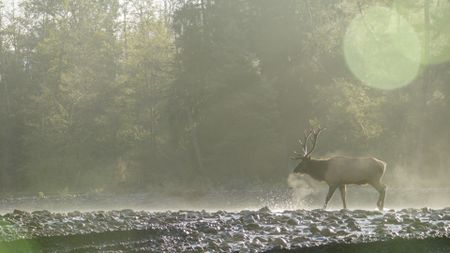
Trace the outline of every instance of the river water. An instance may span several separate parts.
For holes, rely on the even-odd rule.
[[[327,211],[315,208],[321,205],[323,192],[305,194],[291,190],[242,192],[238,190],[219,193],[177,192],[162,196],[154,193],[119,195],[99,194],[8,198],[0,200],[3,213],[0,217],[0,252],[433,252],[450,252],[450,212],[448,191],[440,189],[428,189],[421,192],[391,190],[386,203],[386,209],[381,212],[375,209],[376,194],[369,189],[353,191],[349,188],[349,210],[340,210],[340,200],[336,195]]]

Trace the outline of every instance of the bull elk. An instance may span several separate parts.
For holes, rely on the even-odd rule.
[[[302,145],[303,153],[294,152],[295,156],[290,158],[294,160],[300,160],[300,162],[295,168],[293,172],[296,173],[307,174],[316,180],[326,182],[329,186],[328,194],[326,196],[325,203],[323,208],[326,209],[328,203],[338,187],[340,191],[344,209],[347,209],[346,200],[346,184],[352,184],[361,185],[368,184],[374,187],[379,192],[379,198],[377,202],[377,207],[381,210],[383,209],[386,190],[386,185],[380,182],[386,168],[386,163],[373,157],[350,157],[338,156],[322,159],[315,159],[310,156],[316,146],[319,135],[323,129],[319,127],[317,130],[313,129],[304,132],[304,139],[298,141]],[[308,143],[312,145],[309,150]]]

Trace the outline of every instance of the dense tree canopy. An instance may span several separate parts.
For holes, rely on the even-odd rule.
[[[294,164],[288,159],[305,127],[320,125],[327,128],[320,140],[316,154],[374,155],[387,161],[390,167],[388,177],[393,181],[399,173],[407,173],[412,178],[422,178],[423,185],[433,178],[449,178],[449,127],[449,60],[450,31],[446,25],[450,19],[450,5],[437,0],[408,1],[244,0],[166,0],[155,3],[141,0],[73,0],[69,1],[23,0],[18,2],[0,1],[0,188],[2,194],[47,192],[132,191],[181,186],[204,189],[210,187],[244,187],[250,184],[283,184]],[[346,33],[352,20],[368,18],[370,6],[379,6],[397,12],[417,35],[421,61],[416,75],[404,88],[382,89],[353,74],[343,48],[349,48],[359,65],[365,53],[360,36],[349,46],[344,44]],[[381,45],[377,33],[379,28],[367,23],[361,28],[375,48]],[[406,56],[383,59],[387,65],[413,59],[406,50]],[[363,62],[368,64],[387,51],[375,51],[377,57]]]

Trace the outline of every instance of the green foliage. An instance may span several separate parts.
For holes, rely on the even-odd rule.
[[[342,41],[347,27],[354,17],[364,15],[366,8],[374,4],[397,8],[422,36],[427,27],[415,15],[423,10],[423,2],[411,6],[399,1],[307,1],[287,0],[189,1],[165,0],[173,9],[160,11],[151,1],[136,0],[124,1],[59,1],[25,0],[18,6],[0,8],[0,189],[4,192],[14,191],[65,194],[92,189],[112,191],[165,188],[187,184],[199,188],[205,187],[247,185],[251,182],[275,183],[284,180],[292,165],[287,159],[306,127],[319,125],[327,128],[321,138],[316,154],[341,153],[352,155],[376,155],[394,165],[413,166],[420,153],[422,163],[434,168],[437,173],[447,174],[449,142],[449,71],[444,58],[432,49],[429,54],[437,57],[434,65],[423,65],[418,77],[407,87],[389,91],[382,91],[367,87],[352,75],[345,63]],[[439,45],[443,52],[448,49],[447,29],[441,27],[449,17],[435,5],[431,6],[431,35],[436,40],[427,45]],[[423,152],[422,146],[432,146],[432,152]],[[434,134],[424,139],[428,131]]]

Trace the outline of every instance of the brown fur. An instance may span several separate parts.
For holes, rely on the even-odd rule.
[[[373,157],[352,157],[336,156],[325,159],[312,159],[309,157],[304,157],[294,170],[294,173],[301,173],[306,174],[317,180],[326,182],[329,186],[329,191],[326,198],[324,208],[325,209],[330,199],[338,187],[340,190],[344,208],[346,208],[346,202],[345,197],[347,184],[355,184],[360,185],[365,184],[369,184],[375,188],[380,194],[377,204],[378,208],[382,210],[384,206],[386,187],[381,181],[386,169],[386,163]]]

